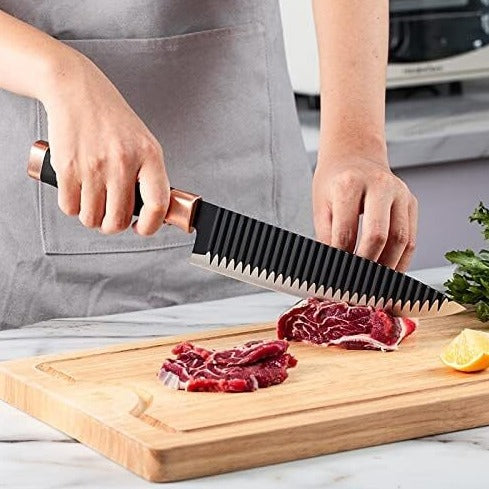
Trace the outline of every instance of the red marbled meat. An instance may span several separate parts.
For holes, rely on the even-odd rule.
[[[209,350],[186,342],[178,344],[173,348],[172,353],[176,355],[176,359],[167,359],[163,364],[159,373],[160,380],[170,387],[190,391],[235,392],[247,392],[281,383],[288,377],[287,369],[295,366],[298,362],[291,354],[287,353],[288,342],[284,340],[257,340],[226,350]]]
[[[368,306],[351,306],[344,302],[333,302],[312,297],[302,301],[281,315],[278,320],[277,329],[278,338],[296,341],[300,341],[323,345],[337,345],[349,349],[361,349],[391,351],[396,349],[401,341],[415,330],[417,326],[417,321],[412,319],[394,317],[385,311]]]

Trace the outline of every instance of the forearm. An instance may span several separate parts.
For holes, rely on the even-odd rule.
[[[70,60],[78,56],[75,51],[43,32],[1,11],[0,12],[0,87],[18,94],[39,99],[43,101],[47,98],[56,90],[54,81],[65,76]]]
[[[369,153],[380,158],[386,158],[385,131],[385,81],[388,47],[388,0],[314,0],[314,10],[319,50],[321,81],[321,150],[330,154],[339,154],[357,152],[361,154]]]

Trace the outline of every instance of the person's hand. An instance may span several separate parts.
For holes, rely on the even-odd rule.
[[[169,204],[169,184],[164,165],[162,147],[109,80],[90,60],[70,48],[60,62],[42,101],[46,109],[48,117],[48,128],[53,167],[57,174],[59,207],[67,215],[78,216],[83,225],[90,228],[99,228],[102,233],[110,234],[123,231],[131,224],[135,195],[135,183],[139,181],[143,205],[139,218],[133,227],[136,233],[143,235],[152,235],[161,227]]]
[[[358,237],[357,254],[400,271],[406,271],[414,251],[417,231],[417,201],[404,183],[391,172],[385,160],[376,161],[360,156],[350,155],[338,157],[322,155],[315,172],[313,184],[313,198],[314,220],[317,237],[320,241],[350,252],[354,252]],[[359,217],[363,213],[360,237],[359,235]]]

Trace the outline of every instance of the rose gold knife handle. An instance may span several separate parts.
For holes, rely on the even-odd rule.
[[[189,233],[194,231],[192,224],[195,212],[201,197],[197,195],[177,189],[172,188],[170,195],[170,204],[165,219],[165,223],[174,225]],[[28,165],[28,175],[35,179],[55,187],[57,187],[57,183],[56,174],[50,163],[50,155],[49,144],[45,141],[36,141],[31,148]],[[139,184],[137,182],[135,192],[135,205],[133,215],[138,216],[143,203],[139,189]]]

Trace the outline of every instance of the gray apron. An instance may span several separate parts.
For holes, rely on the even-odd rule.
[[[171,185],[203,195],[210,201],[310,236],[312,232],[310,202],[311,173],[301,138],[285,61],[277,0],[0,0],[1,9],[43,30],[87,55],[104,71],[163,145]],[[188,264],[194,237],[172,227],[164,227],[152,238],[137,237],[132,231],[109,237],[83,227],[77,219],[65,216],[57,207],[56,191],[27,178],[26,163],[30,144],[37,139],[48,139],[46,114],[40,102],[0,90],[0,148],[2,175],[0,182],[0,323],[4,328],[56,317],[96,315],[151,308],[254,292],[260,290]]]

